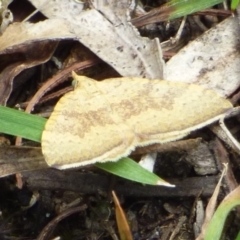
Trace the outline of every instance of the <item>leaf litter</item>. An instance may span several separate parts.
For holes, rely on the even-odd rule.
[[[169,80],[179,81],[182,75],[191,76],[190,71],[188,75],[186,65],[181,67],[185,71],[182,73],[175,69],[170,67],[171,61],[178,57],[178,53],[167,65],[166,70],[162,58],[162,54],[159,41],[140,37],[138,31],[130,25],[127,1],[112,2],[113,10],[109,7],[112,1],[108,1],[108,7],[102,4],[102,1],[92,1],[94,8],[87,10],[81,9],[83,4],[80,0],[79,6],[77,1],[59,1],[52,5],[46,5],[46,1],[38,1],[39,5],[31,1],[33,5],[37,6],[37,10],[43,13],[48,19],[41,22],[29,24],[28,22],[14,23],[7,28],[0,38],[3,42],[0,56],[3,60],[6,54],[15,55],[23,45],[27,49],[21,52],[24,53],[38,47],[41,41],[46,41],[46,46],[49,47],[49,40],[54,41],[59,41],[63,39],[69,39],[78,40],[87,47],[105,62],[112,66],[121,76],[145,77],[152,79],[166,79],[170,76]],[[230,96],[239,86],[236,68],[238,64],[238,52],[233,50],[236,46],[236,42],[233,43],[225,42],[221,48],[225,53],[220,55],[222,59],[229,59],[229,64],[219,64],[209,66],[208,70],[211,74],[219,65],[223,68],[221,73],[232,73],[237,78],[230,79],[227,77],[231,74],[217,74],[217,77],[208,77],[205,81],[204,86],[219,92],[224,96]],[[29,62],[25,63],[24,60],[16,61],[15,65],[10,65],[11,61],[5,61],[5,65],[1,68],[9,67],[14,69],[22,64],[27,65],[14,73],[8,79],[4,74],[0,80],[4,88],[3,93],[7,93],[1,100],[2,104],[6,104],[13,89],[5,87],[15,85],[14,80],[20,72],[28,68],[42,64],[50,59],[55,49],[54,46],[47,56],[42,60],[30,58]],[[221,31],[233,28],[227,27],[223,23],[219,26],[221,30],[213,30],[213,32],[219,31],[218,42],[223,42],[231,39],[238,40],[238,35],[232,35],[234,31],[225,33],[227,37],[221,36]],[[219,60],[214,57],[219,55],[220,48],[209,54],[207,59],[215,63]],[[214,35],[203,40],[200,38],[195,42],[203,42],[212,45],[212,39],[217,38]],[[189,67],[189,62],[181,57],[174,66],[186,63]],[[206,74],[206,66],[201,66],[195,72]],[[205,57],[209,50],[204,50],[204,54],[196,55],[195,59]],[[30,28],[34,31],[31,32],[27,30],[27,35],[25,30]],[[72,15],[71,9],[78,12]],[[203,61],[205,65],[209,65],[204,58]],[[222,79],[217,82],[212,82],[219,78]],[[232,85],[225,84],[231,80]],[[226,50],[226,46],[230,46],[230,50]],[[185,50],[186,54],[192,50]],[[69,11],[66,11],[66,6],[68,6]],[[17,38],[16,34],[23,37]],[[226,20],[231,24],[232,20]],[[234,55],[231,61],[229,57]],[[199,73],[195,76],[199,78]],[[196,78],[192,82],[197,82]],[[148,210],[146,213],[151,214]],[[11,29],[15,26],[15,30]],[[58,28],[55,26],[63,26]],[[33,66],[31,62],[35,62]]]

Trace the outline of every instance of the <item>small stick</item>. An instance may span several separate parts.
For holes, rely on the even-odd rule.
[[[61,171],[53,169],[48,169],[44,170],[39,170],[28,172],[22,172],[23,179],[31,190],[37,189],[38,190],[44,189],[53,190],[59,190],[79,192],[82,194],[94,194],[98,191],[109,191],[109,176],[90,173],[86,173],[71,171]],[[117,178],[116,182],[114,185],[114,190],[120,195],[135,197],[172,197],[182,197],[197,196],[202,189],[202,197],[210,197],[212,194],[219,178],[218,176],[208,176],[207,178],[205,177],[195,177],[180,179],[164,179],[177,187],[173,188],[169,188],[161,186],[144,185],[126,180]]]

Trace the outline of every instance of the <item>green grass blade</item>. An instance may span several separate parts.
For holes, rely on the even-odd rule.
[[[239,230],[237,237],[236,236],[235,240],[240,240],[240,232]]]
[[[240,0],[232,0],[231,3],[231,10],[236,10],[236,9],[240,3]]]
[[[0,106],[0,132],[2,133],[9,134],[14,136],[18,136],[31,140],[38,142],[41,142],[41,137],[45,124],[47,120],[44,118],[23,112],[17,110],[2,106]]]
[[[170,15],[169,19],[179,18],[180,17],[188,15],[201,10],[211,7],[215,5],[223,2],[223,0],[170,0],[167,6],[173,9],[173,11]]]
[[[145,184],[156,185],[161,185],[170,187],[174,187],[174,185],[172,185],[163,180],[153,173],[150,172],[143,168],[138,164],[136,162],[129,158],[123,158],[116,162],[98,163],[95,164],[97,167],[113,174],[129,180],[134,181]]]
[[[221,236],[225,221],[229,213],[232,209],[238,205],[240,205],[240,186],[236,188],[236,189],[226,196],[219,206],[209,224],[206,230],[204,240],[219,240]]]

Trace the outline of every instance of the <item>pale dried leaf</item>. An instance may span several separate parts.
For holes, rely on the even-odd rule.
[[[145,39],[142,42],[140,36],[136,35],[132,38],[122,37],[125,33],[123,32],[119,35],[112,24],[107,20],[96,10],[91,10],[81,14],[82,28],[77,28],[77,25],[72,29],[76,34],[80,42],[93,51],[93,52],[110,65],[123,76],[139,76],[149,78],[162,78],[163,74],[161,62],[161,59],[159,43],[157,39],[153,40]],[[102,23],[97,28],[96,25],[97,21]]]
[[[84,1],[70,0],[56,0],[52,1],[46,0],[29,0],[33,6],[35,6],[37,10],[42,12],[45,16],[51,19],[52,18],[59,18],[68,19],[72,17],[73,15],[77,15],[80,14],[84,7]]]
[[[240,57],[239,46],[240,42],[239,33],[239,27],[236,18],[230,17],[205,33],[201,36],[189,44],[184,48],[167,63],[166,68],[166,78],[170,81],[178,81],[198,84],[213,90],[226,97],[233,93],[240,85],[240,73],[239,69],[240,63]]]
[[[11,11],[7,9],[3,11],[1,15],[2,19],[1,25],[0,28],[0,33],[2,34],[5,30],[13,21],[13,15]]]
[[[3,11],[7,9],[9,4],[14,0],[1,0],[0,5],[0,11]]]
[[[140,162],[139,160],[139,165],[146,169],[147,170],[151,172],[153,172],[154,166],[157,156],[157,152],[153,152],[153,153],[146,154],[142,156]]]
[[[86,10],[79,14],[74,14],[71,12],[71,8],[64,8],[64,14],[56,14],[55,17],[64,19],[71,25],[69,29],[71,33],[75,34],[79,41],[110,65],[123,76],[136,76],[150,78],[163,78],[163,71],[164,63],[162,59],[162,55],[159,40],[155,39],[151,40],[140,36],[138,30],[131,24],[129,14],[129,8],[130,4],[129,0],[119,1],[107,0],[109,1],[94,1],[93,3],[96,9]],[[62,12],[61,7],[55,9],[54,5],[48,5],[47,4],[49,13],[43,10],[43,13],[49,18],[53,17],[51,12],[56,10]],[[40,3],[38,6],[35,0],[34,2],[41,10]],[[69,0],[69,5],[72,2]],[[54,8],[51,10],[48,8]]]
[[[164,75],[164,63],[162,59],[162,54],[159,42],[160,41],[156,38],[152,40],[140,36],[138,30],[130,23],[129,9],[131,1],[127,0],[118,1],[114,0],[94,0],[93,4],[98,11],[103,14],[105,19],[105,23],[106,27],[110,28],[109,31],[113,32],[115,36],[112,36],[110,41],[114,44],[111,46],[111,50],[108,54],[112,55],[112,51],[116,52],[117,57],[120,61],[116,63],[118,69],[114,68],[123,76],[127,76],[144,77],[151,79],[158,78],[163,79]],[[109,58],[108,62],[110,65],[115,56],[110,58],[108,55]],[[104,42],[108,42],[107,38],[110,36],[105,36]],[[121,55],[125,56],[122,60]],[[104,45],[103,42],[100,44]],[[119,51],[121,53],[119,56]]]

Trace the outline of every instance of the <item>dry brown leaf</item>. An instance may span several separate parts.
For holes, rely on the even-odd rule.
[[[115,210],[116,220],[120,237],[121,240],[133,240],[132,234],[130,228],[125,214],[124,211],[121,206],[117,196],[114,191],[112,191],[113,199],[115,206]]]
[[[158,80],[151,80],[139,78],[115,78],[109,79],[99,82],[83,76],[73,75],[77,82],[75,90],[67,94],[60,99],[45,127],[42,137],[42,149],[45,159],[49,165],[56,168],[63,169],[90,164],[97,162],[116,161],[122,157],[126,156],[138,146],[145,146],[154,143],[163,143],[179,139],[187,135],[192,131],[207,125],[217,120],[224,115],[227,110],[232,108],[232,104],[227,100],[219,96],[213,91],[204,89],[198,85],[176,82],[170,82]]]

